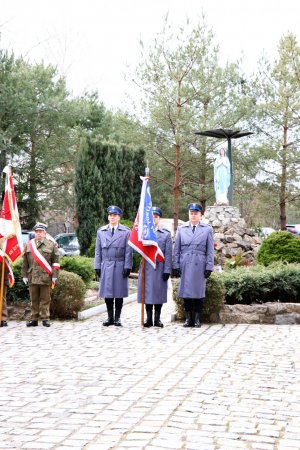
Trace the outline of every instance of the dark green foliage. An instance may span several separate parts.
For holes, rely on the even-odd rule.
[[[224,303],[225,297],[225,287],[222,279],[219,274],[213,273],[207,281],[206,290],[206,298],[204,303],[203,316],[203,320],[207,322],[212,322],[216,320],[221,307]],[[185,313],[183,305],[183,300],[177,296],[178,290],[179,280],[173,280],[173,299],[175,303],[176,307],[176,315],[180,321],[185,319]]]
[[[267,267],[259,265],[250,267],[238,267],[235,271],[224,272],[220,275],[224,283],[226,292],[226,304],[233,304],[240,303],[244,304],[273,302],[300,302],[300,264],[291,264],[275,263]]]
[[[85,145],[80,151],[77,164],[75,181],[76,207],[79,225],[77,233],[81,249],[81,254],[86,254],[98,229],[101,224],[107,223],[107,214],[106,210],[108,206],[114,204],[119,206],[123,211],[125,219],[134,219],[138,209],[141,187],[141,181],[139,176],[143,174],[145,169],[141,172],[142,164],[144,167],[144,152],[141,150],[136,151],[126,146],[119,147],[115,144],[97,142],[94,138],[88,138]]]
[[[133,175],[133,179],[131,179],[131,185],[130,190],[131,188],[132,204],[129,206],[128,204],[127,216],[133,220],[134,220],[139,206],[141,192],[142,182],[140,176],[145,175],[145,165],[146,167],[145,158],[145,152],[143,149],[139,149],[132,153],[133,159],[132,161],[134,174]]]
[[[133,263],[132,272],[137,273],[138,273],[140,264],[141,264],[142,257],[139,253],[133,252]]]
[[[77,318],[78,312],[83,308],[84,302],[84,298],[86,287],[83,281],[77,274],[64,271],[61,271],[55,287],[51,293],[51,303],[50,312],[51,318],[68,319],[72,319]]]
[[[28,285],[27,287],[23,282],[21,273],[22,265],[23,260],[21,259],[12,265],[12,269],[14,274],[15,282],[13,287],[12,288],[8,288],[7,293],[7,301],[10,302],[16,303],[17,302],[29,302],[30,300]]]
[[[102,193],[102,186],[103,182],[101,173],[96,166],[95,162],[99,156],[100,148],[95,144],[88,142],[82,149],[79,155],[76,168],[75,181],[76,207],[77,215],[79,226],[77,230],[77,234],[81,250],[81,254],[86,254],[94,236],[99,223],[104,219],[104,215]]]
[[[75,256],[73,257],[65,257],[61,258],[60,263],[62,270],[74,273],[78,275],[83,281],[87,286],[93,280],[95,273],[93,264],[93,260],[94,259],[80,256]]]
[[[96,257],[95,256],[96,237],[96,235],[92,240],[92,242],[87,252],[87,257],[92,258]]]
[[[128,219],[123,219],[123,217],[120,221],[120,225],[121,224],[127,227],[131,230],[133,226],[134,221],[133,223],[133,221]]]
[[[300,263],[300,237],[292,235],[290,232],[285,231],[273,232],[268,238],[266,238],[263,242],[258,252],[257,257],[257,261],[261,264],[267,266],[272,263],[276,261],[285,261],[291,263]]]

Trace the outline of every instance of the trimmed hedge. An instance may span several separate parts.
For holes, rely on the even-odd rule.
[[[274,232],[262,242],[262,243],[257,254],[257,262],[266,266],[267,266],[277,261],[285,261],[289,263],[300,263],[300,237],[296,236],[289,232],[285,231],[281,231],[277,232]]]
[[[235,304],[240,303],[244,304],[274,302],[292,302],[296,303],[300,302],[300,264],[293,264],[275,263],[267,267],[260,265],[248,267],[239,267],[233,271],[228,272],[224,272],[220,275],[225,286],[226,295],[225,300],[227,304]]]
[[[83,281],[87,285],[94,279],[95,275],[93,259],[82,256],[71,256],[69,257],[64,257],[60,258],[61,271],[63,270],[74,273],[80,276]]]
[[[61,271],[55,287],[51,293],[50,315],[52,319],[56,318],[63,319],[77,319],[78,313],[84,306],[84,298],[86,290],[86,285],[80,277],[79,275],[65,271]]]
[[[202,317],[202,320],[209,322],[213,322],[217,320],[219,311],[225,300],[225,289],[223,281],[220,275],[216,273],[212,273],[210,277],[208,278],[206,286],[206,295]],[[179,280],[173,281],[173,299],[176,306],[176,315],[179,320],[185,320],[185,313],[183,305],[183,300],[180,298],[178,298],[178,290]]]

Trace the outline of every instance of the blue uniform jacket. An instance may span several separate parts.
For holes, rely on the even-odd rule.
[[[214,246],[213,235],[211,226],[200,222],[193,233],[189,222],[180,227],[177,231],[175,240],[174,251],[174,255],[173,268],[181,268],[181,277],[179,285],[178,294],[179,298],[188,298],[199,299],[205,297],[205,292],[206,280],[204,276],[205,270],[213,270],[214,262]]]
[[[132,249],[128,244],[130,232],[129,228],[120,224],[112,237],[109,225],[100,228],[97,232],[94,267],[96,269],[101,269],[101,279],[99,293],[99,297],[104,298],[122,298],[128,296],[128,278],[123,278],[122,272],[124,268],[127,269],[132,269]]]

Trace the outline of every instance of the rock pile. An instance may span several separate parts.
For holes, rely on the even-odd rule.
[[[257,236],[253,229],[247,227],[244,219],[240,215],[238,208],[230,206],[208,206],[204,214],[203,221],[210,224],[212,226],[214,233],[214,240],[217,245],[216,252],[217,264],[223,265],[226,259],[240,255],[250,263],[255,262],[255,256],[261,243],[261,238]]]

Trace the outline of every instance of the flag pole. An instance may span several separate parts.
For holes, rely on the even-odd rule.
[[[1,278],[0,295],[0,321],[2,321],[2,317],[3,303],[4,285],[4,280],[5,262],[5,256],[3,256],[2,259],[2,263]]]
[[[145,259],[146,258],[142,257],[142,264],[141,268],[142,280],[142,290],[141,295],[142,293],[141,311],[141,327],[145,326],[144,325],[144,313],[145,295]]]
[[[142,293],[141,310],[141,325],[143,328],[144,324],[144,315],[145,295],[145,259],[146,258],[142,257],[142,265],[141,269],[142,279],[142,290],[141,295]],[[150,172],[148,164],[148,160],[146,160],[145,176],[148,180],[150,179],[149,174]]]

